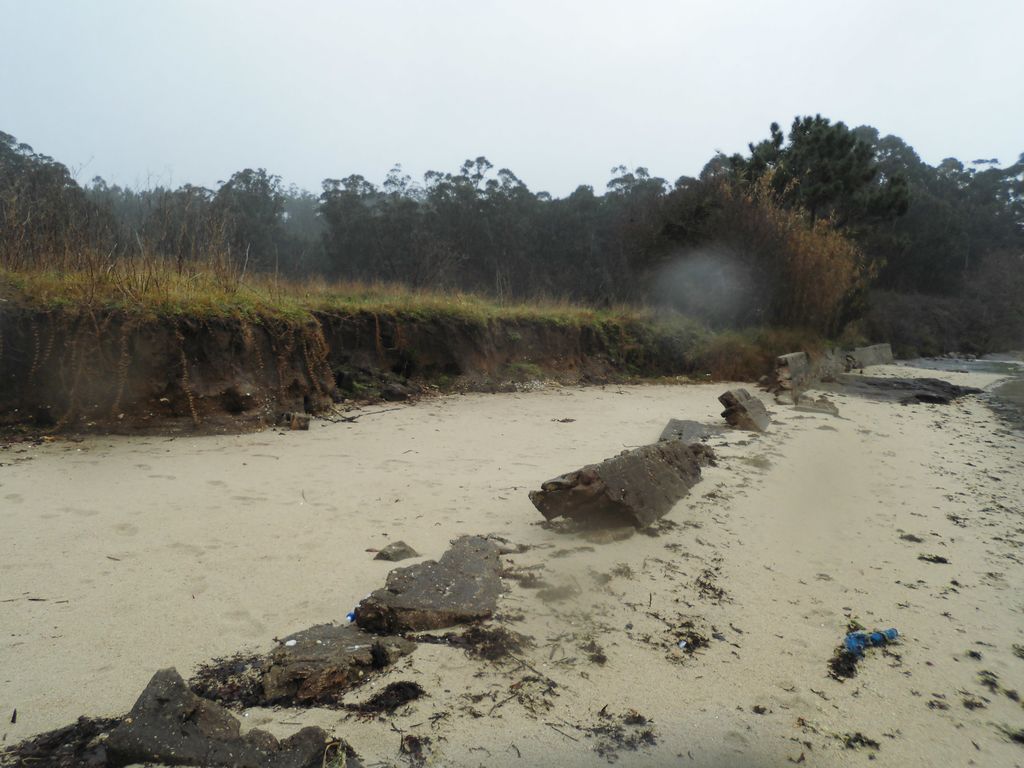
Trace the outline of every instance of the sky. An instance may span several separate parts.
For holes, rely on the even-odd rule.
[[[6,30],[0,52],[0,130],[65,163],[83,184],[96,176],[127,186],[198,184],[212,187],[239,169],[261,167],[313,192],[323,179],[359,173],[378,184],[396,162],[416,179],[428,170],[456,171],[464,159],[484,155],[498,168],[509,167],[532,189],[562,196],[584,183],[603,191],[613,165],[644,166],[668,180],[697,173],[716,151],[732,153],[767,135],[772,120],[787,127],[796,114],[816,114],[902,136],[932,165],[950,156],[1014,161],[1024,150],[1024,62],[1018,43],[1024,20],[1023,0],[885,0],[782,0],[513,2],[429,0],[288,0],[0,0]]]

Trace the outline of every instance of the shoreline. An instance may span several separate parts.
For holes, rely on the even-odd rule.
[[[431,753],[447,765],[527,764],[557,757],[563,765],[599,761],[603,705],[619,715],[633,708],[651,721],[657,745],[610,746],[624,761],[655,765],[692,751],[699,764],[733,761],[856,763],[875,753],[880,764],[931,765],[938,759],[1019,760],[1019,746],[1007,743],[991,723],[1020,726],[1020,706],[978,685],[978,672],[993,671],[1008,691],[1024,686],[1024,664],[1011,649],[1024,640],[1014,595],[1024,584],[1013,525],[1024,490],[1020,434],[1004,429],[980,399],[911,407],[832,394],[840,417],[808,414],[768,402],[776,422],[765,435],[731,431],[709,440],[720,460],[668,516],[661,534],[599,544],[545,528],[525,493],[554,475],[655,439],[669,417],[720,423],[717,395],[731,385],[559,387],[532,393],[444,396],[347,424],[314,423],[309,433],[276,431],[217,437],[92,437],[0,454],[5,585],[0,620],[13,629],[0,646],[0,706],[19,708],[18,723],[0,726],[7,745],[77,718],[126,712],[154,670],[172,664],[187,678],[198,663],[243,651],[267,651],[275,638],[343,615],[392,568],[365,551],[401,538],[432,559],[458,534],[495,532],[533,549],[506,559],[511,567],[532,568],[569,597],[544,601],[535,591],[510,583],[497,623],[535,639],[522,660],[559,685],[528,691],[491,710],[531,673],[515,663],[473,662],[455,648],[427,645],[345,700],[362,701],[376,687],[401,679],[418,680],[430,695],[383,721],[359,721],[334,710],[249,710],[242,723],[285,735],[315,723],[347,739],[367,761],[398,759],[395,727],[431,738]],[[898,658],[872,654],[858,677],[843,684],[827,678],[827,661],[850,618],[901,629]],[[679,653],[671,634],[687,620],[709,643],[694,654]],[[840,736],[858,731],[878,742],[881,748],[847,749]],[[953,383],[992,386],[993,374],[942,374]],[[868,370],[874,375],[934,375],[902,365]],[[964,709],[959,689],[987,699],[983,710]],[[952,565],[936,565],[917,558],[937,551]],[[589,643],[600,645],[604,664],[590,659]]]

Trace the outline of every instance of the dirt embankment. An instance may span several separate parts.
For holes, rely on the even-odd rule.
[[[445,388],[498,390],[519,382],[542,378],[596,382],[629,376],[677,375],[692,372],[694,363],[683,342],[640,323],[564,324],[540,320],[495,320],[370,313],[316,313],[303,320],[218,318],[142,318],[115,311],[96,313],[15,309],[0,312],[0,425],[28,425],[38,428],[132,431],[149,428],[224,431],[259,427],[276,421],[283,412],[321,413],[342,399],[405,399],[428,383]]]

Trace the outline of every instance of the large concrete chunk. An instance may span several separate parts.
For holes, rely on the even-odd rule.
[[[746,389],[740,388],[734,390],[730,390],[720,395],[718,399],[726,409],[722,415],[731,426],[745,430],[762,432],[766,430],[770,423],[770,418],[761,400],[750,395]]]
[[[805,352],[796,352],[776,357],[776,386],[782,391],[797,392],[805,386],[808,380],[812,376],[810,356]]]
[[[700,478],[701,470],[694,452],[681,440],[669,440],[624,452],[599,464],[590,465],[543,483],[540,491],[531,491],[529,496],[536,508],[548,519],[563,516],[593,524],[647,526],[664,516]]]
[[[704,424],[691,420],[684,420],[672,418],[667,424],[659,437],[659,441],[674,440],[679,440],[688,445],[702,440],[712,435],[723,431],[723,427]]]
[[[322,765],[329,739],[324,731],[316,727],[304,728],[291,737],[280,742],[271,734],[255,729],[241,737],[239,721],[218,704],[200,698],[191,692],[175,669],[164,669],[155,674],[123,722],[111,732],[106,745],[111,766],[154,763],[171,766],[200,766],[242,768],[317,768]]]
[[[385,588],[377,590],[361,602],[355,611],[357,625],[375,632],[393,632],[438,629],[470,621],[488,618],[493,614],[501,590],[499,548],[495,542],[476,536],[463,536],[455,541],[439,561],[428,561],[390,571]]]
[[[325,624],[311,627],[281,640],[279,646],[270,654],[266,671],[262,677],[263,697],[266,704],[282,704],[303,706],[336,704],[345,690],[363,681],[366,676],[392,663],[415,649],[415,643],[398,637],[378,637],[351,625],[344,626]]]
[[[891,364],[895,361],[891,347],[888,343],[884,343],[865,347],[857,348],[847,354],[847,359],[852,362],[853,367],[860,368],[877,365]]]

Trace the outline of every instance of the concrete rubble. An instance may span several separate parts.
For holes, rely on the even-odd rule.
[[[198,697],[189,690],[185,682],[172,667],[157,672],[138,699],[129,714],[110,734],[106,744],[109,765],[117,767],[143,763],[173,766],[200,766],[240,768],[316,768],[322,765],[331,738],[319,727],[306,727],[283,741],[264,731],[253,729],[241,736],[239,720],[218,704]]]
[[[464,536],[455,540],[439,561],[427,561],[391,571],[388,575],[385,587],[375,591],[361,602],[355,611],[355,622],[367,631],[388,633],[437,629],[476,620],[490,618],[496,608],[501,589],[499,547],[495,542],[478,536]]]
[[[337,704],[344,690],[364,681],[367,676],[393,663],[399,658],[412,652],[416,646],[414,642],[398,637],[373,635],[351,625],[324,624],[314,626],[283,639],[269,657],[262,681],[264,703],[306,706]]]
[[[648,526],[666,514],[701,478],[700,463],[693,449],[680,440],[669,440],[623,452],[598,464],[592,464],[545,482],[539,491],[531,491],[529,496],[535,507],[549,520],[562,516],[593,525],[611,526],[628,524],[639,528]]]
[[[720,395],[718,399],[725,408],[722,415],[730,425],[736,428],[751,431],[764,432],[770,424],[770,418],[762,401],[752,395],[745,389],[739,388],[734,390],[730,390]]]
[[[390,561],[395,562],[411,558],[420,557],[419,553],[403,541],[397,541],[389,544],[384,547],[378,552],[374,558],[376,560]]]
[[[795,410],[803,412],[817,413],[838,416],[840,411],[837,406],[824,395],[814,398],[805,394],[799,394],[796,400]]]
[[[679,440],[688,445],[701,441],[713,435],[718,434],[725,430],[720,426],[704,424],[691,420],[683,420],[674,418],[669,420],[659,437],[659,441],[674,440]]]

